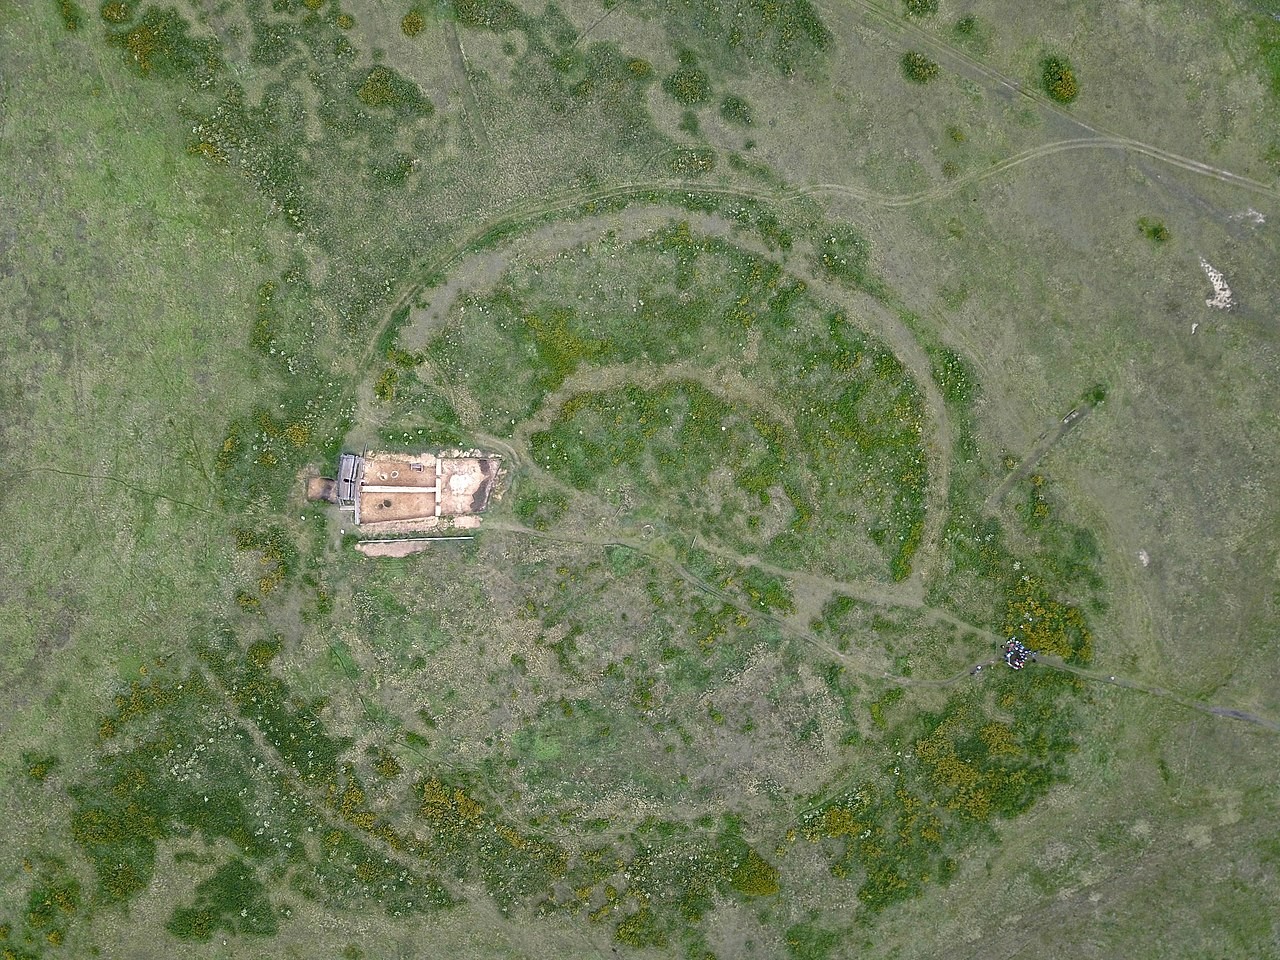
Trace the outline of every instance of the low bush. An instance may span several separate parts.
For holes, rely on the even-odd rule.
[[[1042,85],[1045,92],[1051,99],[1060,104],[1068,104],[1074,102],[1079,94],[1079,86],[1070,62],[1063,57],[1048,57],[1042,61]]]
[[[937,78],[940,72],[939,64],[921,53],[914,51],[907,51],[902,57],[900,62],[903,74],[909,81],[919,84],[926,84]]]

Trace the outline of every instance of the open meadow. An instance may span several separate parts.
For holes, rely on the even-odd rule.
[[[0,958],[1280,958],[1280,0],[0,0]],[[406,472],[421,453],[501,459],[482,497],[371,550],[349,511],[304,496],[308,479],[336,476],[339,454],[375,450]],[[407,517],[446,498],[438,461],[397,494]],[[1013,639],[1036,653],[1010,670],[1002,649]]]

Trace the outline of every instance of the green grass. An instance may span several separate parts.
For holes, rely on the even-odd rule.
[[[753,126],[754,120],[754,114],[749,103],[744,99],[738,96],[730,94],[725,96],[721,102],[720,109],[720,115],[727,122],[745,127]]]
[[[179,940],[208,942],[218,933],[264,937],[274,936],[279,928],[274,909],[268,899],[266,889],[255,875],[252,867],[241,859],[231,859],[213,875],[196,886],[193,906],[176,908],[165,927]]]
[[[662,83],[663,89],[673,100],[682,105],[692,107],[700,106],[710,100],[710,78],[706,72],[697,68],[695,60],[691,56],[683,58],[681,67],[665,78]]]
[[[744,64],[787,75],[818,67],[833,43],[833,35],[816,8],[809,0],[788,0],[775,4],[738,0],[728,3],[714,3],[707,0],[680,2],[673,0],[645,0],[644,6],[658,17],[673,45],[683,50],[693,50],[725,71],[742,71]]]
[[[9,123],[0,139],[0,385],[5,569],[0,808],[11,828],[0,873],[0,938],[7,956],[165,956],[185,951],[391,956],[426,921],[435,952],[465,956],[840,956],[941,955],[980,928],[990,952],[1252,957],[1274,940],[1275,811],[1265,730],[1182,710],[1168,699],[1035,668],[966,673],[1012,634],[1079,666],[1271,717],[1266,638],[1274,634],[1273,451],[1270,333],[1255,305],[1273,301],[1274,241],[1242,211],[1272,215],[1266,194],[1183,172],[1153,188],[1160,154],[1030,152],[1074,136],[1067,115],[1009,106],[1004,90],[1037,77],[1046,48],[1066,64],[1043,87],[1085,120],[1177,155],[1263,180],[1274,109],[1271,21],[1114,6],[1062,30],[1052,11],[968,14],[908,3],[941,65],[952,42],[984,63],[924,90],[902,83],[900,28],[854,8],[826,18],[805,0],[532,8],[494,0],[411,6],[285,0],[239,6],[43,3],[15,12],[1,32]],[[300,498],[299,480],[345,447],[488,446],[490,433],[507,445],[507,480],[476,540],[381,564],[355,553],[349,521]],[[1038,435],[1084,398],[1094,409],[998,504],[982,505]],[[1242,308],[1210,318],[1179,249],[1225,264]],[[1226,633],[1250,656],[1232,662],[1202,638]],[[429,311],[456,271],[462,289],[450,312]],[[1153,901],[1180,903],[1177,917],[1152,925]]]

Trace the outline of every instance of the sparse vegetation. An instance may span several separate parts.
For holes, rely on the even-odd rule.
[[[887,957],[910,927],[915,952],[941,954],[979,926],[993,953],[1024,946],[1003,902],[972,891],[1013,889],[1026,916],[1105,875],[1111,921],[1059,925],[1060,950],[1130,955],[1149,948],[1149,888],[1181,904],[1164,935],[1189,953],[1261,955],[1271,941],[1274,806],[1250,745],[1180,705],[1265,710],[1269,625],[1265,483],[1276,446],[1266,331],[1238,325],[1188,351],[1141,348],[1180,306],[1148,290],[1186,290],[1181,265],[1116,241],[1114,218],[1054,217],[1072,203],[1151,210],[1137,179],[1090,176],[1090,151],[1049,159],[1039,107],[1003,109],[1007,56],[941,81],[931,49],[895,53],[828,61],[840,43],[809,0],[638,0],[597,10],[492,0],[349,7],[330,0],[215,5],[61,0],[15,7],[0,43],[6,71],[3,214],[22,242],[1,244],[0,450],[15,469],[1,501],[5,806],[15,854],[0,901],[0,953],[16,957],[214,950],[233,959],[323,947],[354,959],[391,952],[427,918],[434,952],[673,956]],[[504,472],[480,531],[412,557],[361,556],[351,515],[300,498],[301,479],[330,471],[339,449],[500,450]],[[1269,42],[1254,22],[1167,16],[1162,37],[1186,61],[1143,94],[1142,123],[1120,97],[1107,127],[1202,164],[1268,156],[1266,112],[1247,83],[1213,84],[1227,63],[1268,71]],[[871,44],[928,28],[983,57],[999,22],[1002,51],[1036,51],[1046,40],[995,7],[938,27],[936,0],[908,0],[909,23],[860,18]],[[1076,26],[1101,92],[1152,55],[1134,10],[1120,5]],[[1223,179],[1243,288],[1276,258],[1259,214]],[[1124,382],[1066,443],[1039,450],[1041,420],[1105,400],[1099,376]],[[1159,206],[1182,242],[1222,223],[1167,191]],[[1251,666],[1226,683],[1211,645],[1224,612]],[[1053,790],[1052,843],[1028,843],[1020,816]],[[1044,655],[1022,672],[985,666],[1012,635]],[[1075,70],[1062,58],[1043,90],[1062,103],[1078,98]],[[1143,856],[1150,835],[1190,838],[1173,861]],[[1169,686],[1172,698],[1062,671],[1077,670]],[[1130,541],[1135,503],[1156,519],[1160,542]],[[1251,882],[1202,886],[1206,861]],[[1174,248],[1163,221],[1141,216],[1139,234]],[[1183,466],[1189,450],[1219,466],[1209,481]]]

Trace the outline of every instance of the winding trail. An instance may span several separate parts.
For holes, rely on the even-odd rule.
[[[485,238],[532,226],[559,213],[574,218],[579,233],[592,216],[589,205],[620,200],[640,200],[654,207],[664,206],[659,198],[677,193],[781,204],[832,194],[886,209],[901,209],[940,200],[975,183],[994,178],[1031,161],[1078,150],[1117,150],[1133,153],[1255,193],[1278,198],[1280,190],[1273,186],[1116,133],[1084,120],[871,0],[851,0],[883,33],[907,39],[960,70],[1049,111],[1088,134],[1035,147],[943,184],[910,194],[887,194],[841,183],[813,183],[779,191],[658,178],[603,188],[572,191],[534,204],[518,206],[476,228],[421,267],[419,277],[443,273],[466,259]],[[925,396],[934,433],[927,444],[930,480],[925,531],[919,556],[922,565],[936,555],[944,519],[952,448],[950,425],[927,358],[913,334],[882,305],[866,295],[840,290],[790,263],[786,267],[825,299],[840,303],[854,297],[870,305],[879,332],[912,373]],[[918,577],[901,585],[842,582],[817,574],[780,569],[718,547],[705,548],[739,563],[878,605],[913,609],[997,643],[1003,638],[926,604]],[[1280,733],[1280,723],[1238,709],[1206,704],[1161,687],[1095,673],[1041,656],[1046,667],[1062,670],[1089,680],[1133,689],[1214,716],[1243,721]],[[700,579],[676,560],[625,537],[592,538],[549,534],[512,524],[486,523],[486,529],[554,540],[630,548],[672,568],[692,586],[741,607],[743,601]],[[964,681],[1000,659],[981,661],[950,677],[928,680],[897,676],[835,649],[792,621],[747,608],[830,655],[902,685],[948,686]],[[1091,411],[1091,405],[1074,409],[1059,425],[1042,435],[1034,448],[989,497],[984,506],[992,510],[1025,475]],[[547,398],[535,419],[547,418],[573,392],[593,383],[635,376],[630,370],[604,368],[572,381]],[[734,242],[772,259],[779,254],[744,239],[740,230],[723,219],[674,206],[675,215],[706,228],[734,232]],[[496,437],[477,437],[525,466],[529,460],[519,448],[530,430],[525,426],[511,444]],[[427,286],[420,280],[407,289],[394,308],[412,304]],[[599,217],[614,227],[625,220],[615,211]],[[642,175],[666,153],[660,153],[646,162]],[[378,339],[370,340],[369,360]]]
[[[485,154],[492,154],[493,150],[492,143],[481,114],[455,22],[450,18],[446,18],[444,31],[452,65],[459,78],[459,88],[463,98],[465,119],[478,145]]]
[[[867,310],[854,312],[861,319],[876,318],[875,332],[891,346],[916,379],[926,397],[934,434],[927,446],[931,482],[918,568],[936,555],[945,513],[952,445],[946,410],[923,349],[901,321],[868,295],[839,289],[789,262],[786,268],[806,282],[820,297],[839,303],[855,298]],[[826,188],[822,185],[777,193],[661,181],[570,193],[540,204],[511,211],[477,228],[422,267],[421,277],[445,270],[481,253],[470,249],[487,236],[532,224],[555,213],[576,214],[572,235],[578,238],[594,219],[615,228],[625,222],[616,214],[580,213],[588,203],[622,199],[645,200],[681,188],[692,194],[754,200],[783,200]],[[696,576],[672,556],[665,556],[633,538],[558,535],[501,522],[488,522],[485,529],[579,544],[628,547],[670,568],[693,587],[775,624],[780,630],[867,674],[906,686],[945,687],[958,684],[999,662],[999,658],[981,661],[945,678],[921,679],[892,674],[879,665],[834,648],[791,618],[780,617],[757,609]],[[881,606],[916,610],[939,622],[972,632],[998,645],[1004,638],[925,603],[920,574],[901,584],[846,582],[819,574],[778,568],[724,548],[704,545],[703,549],[774,575]],[[1160,687],[1100,675],[1046,660],[1046,665],[1095,681],[1129,687],[1214,716],[1249,722],[1280,733],[1280,724],[1234,708],[1205,704]],[[988,510],[998,504],[1022,475],[1029,472],[1049,450],[1084,419],[1092,406],[1080,406],[1068,414],[1060,424],[1042,436],[1034,449],[987,500]],[[738,244],[758,255],[776,258],[777,254],[743,238],[725,219],[671,205],[671,214],[723,235],[727,228]],[[630,370],[604,368],[548,396],[535,418],[541,422],[563,403],[572,390],[600,379],[600,383],[630,376]],[[1048,145],[1006,161],[1002,170],[1050,153],[1100,145],[1096,138]],[[521,448],[526,429],[510,441],[479,435],[475,438],[508,455],[513,463],[528,466],[531,460]],[[412,305],[427,286],[421,282],[408,289],[395,306]],[[888,205],[907,205],[930,198],[881,198]],[[1235,176],[1218,170],[1219,178],[1236,183]],[[542,228],[551,234],[561,224],[551,223]],[[373,358],[376,335],[370,342],[369,360]],[[1164,156],[1139,144],[1149,155]],[[977,176],[995,175],[996,169]],[[1122,146],[1108,140],[1103,145]],[[663,208],[660,202],[647,209]]]
[[[769,622],[781,631],[818,649],[833,658],[857,668],[862,675],[873,675],[903,686],[930,687],[950,687],[973,675],[976,668],[996,663],[999,659],[988,659],[968,666],[942,678],[917,678],[891,673],[867,657],[839,650],[807,629],[796,617],[783,617],[751,605],[741,597],[709,582],[687,568],[666,544],[653,545],[638,538],[611,534],[599,536],[542,531],[505,521],[486,522],[484,529],[555,542],[604,548],[613,547],[628,549],[672,571],[696,589],[749,615]],[[786,570],[725,549],[703,545],[702,549],[742,566],[761,570],[796,582],[822,585],[833,595],[843,594],[876,606],[917,611],[936,621],[963,629],[996,643],[1003,639],[989,631],[928,605],[910,584],[886,584],[846,581],[815,574]]]
[[[514,441],[527,445],[532,434],[550,427],[561,408],[575,395],[607,391],[630,384],[649,390],[667,383],[686,381],[696,382],[711,392],[737,404],[757,406],[780,423],[791,425],[791,415],[772,397],[747,380],[740,372],[723,363],[707,366],[682,361],[668,364],[629,363],[590,367],[571,376],[558,388],[547,396],[538,411],[530,418],[518,425],[513,435]]]
[[[974,184],[998,177],[1030,161],[1081,150],[1115,150],[1136,154],[1274,198],[1280,198],[1280,189],[1164,151],[1152,145],[1123,137],[1100,134],[1091,136],[1060,140],[1027,149],[978,170],[972,171],[926,189],[910,193],[892,194],[841,182],[818,182],[800,185],[776,192],[752,191],[753,199],[791,199],[833,195],[871,206],[893,210],[904,209],[944,199]],[[644,165],[642,171],[647,172],[664,157],[677,153],[680,148],[673,147],[659,152]]]
[[[962,679],[970,673],[967,669],[942,681],[918,680],[889,673],[882,663],[872,662],[870,658],[841,651],[809,631],[793,617],[783,617],[750,605],[741,596],[717,586],[694,573],[678,560],[673,549],[656,549],[638,538],[615,535],[591,536],[535,530],[515,523],[495,521],[485,523],[485,529],[554,542],[603,548],[613,547],[631,550],[656,564],[667,568],[697,590],[744,613],[768,622],[785,634],[809,644],[832,658],[852,666],[863,675],[872,675],[904,685],[925,686],[949,685]],[[889,607],[923,608],[877,591],[874,585],[846,583],[851,595],[866,602]],[[775,568],[749,563],[743,563],[769,572]],[[732,558],[732,553],[716,550],[719,555]],[[806,578],[805,574],[793,574],[793,578]]]
[[[923,397],[928,426],[920,440],[926,457],[927,484],[921,545],[915,557],[918,581],[937,553],[945,520],[954,438],[946,404],[932,373],[931,361],[912,332],[894,312],[868,294],[836,285],[808,270],[803,257],[791,257],[782,267],[802,282],[815,298],[842,307],[850,318],[883,341],[910,372]],[[467,256],[465,249],[445,256],[453,275],[459,272],[491,285],[519,253],[531,251],[543,255],[593,240],[610,231],[620,241],[639,238],[675,218],[684,221],[703,234],[722,239],[764,260],[778,261],[778,254],[719,216],[660,204],[647,207],[631,216],[593,214],[567,222],[555,222],[538,227],[496,251],[479,251]],[[757,403],[784,424],[791,419],[781,407],[736,371],[721,363],[708,370],[684,362],[661,367],[634,364],[582,369],[544,399],[534,418],[517,428],[513,441],[523,445],[533,431],[550,423],[556,411],[575,393],[615,387],[629,381],[649,385],[669,379],[693,379],[729,398]],[[430,317],[429,332],[445,321],[465,285],[451,281],[431,291],[420,289]],[[459,408],[478,410],[478,405],[461,384],[436,375],[436,383]],[[406,327],[411,347],[425,346],[426,337]]]
[[[696,589],[746,613],[762,619],[837,660],[857,668],[864,676],[873,675],[901,686],[946,688],[979,676],[982,670],[1002,662],[999,656],[975,662],[945,677],[925,679],[893,674],[868,658],[839,650],[805,628],[792,617],[781,617],[750,605],[740,597],[713,584],[689,570],[670,550],[656,549],[638,538],[615,535],[592,536],[541,531],[510,522],[497,521],[485,524],[485,529],[555,542],[598,547],[618,547],[632,550],[657,564],[667,567]],[[907,584],[892,585],[854,582],[780,568],[722,548],[705,546],[701,548],[745,567],[753,567],[798,583],[820,583],[834,594],[845,594],[867,603],[884,607],[917,610],[939,623],[945,623],[970,632],[999,645],[1005,638],[930,605]],[[1037,653],[1034,663],[1088,680],[1138,691],[1211,716],[1246,722],[1280,734],[1280,722],[1235,708],[1208,704],[1160,686],[1101,673],[1065,663],[1061,658]]]

